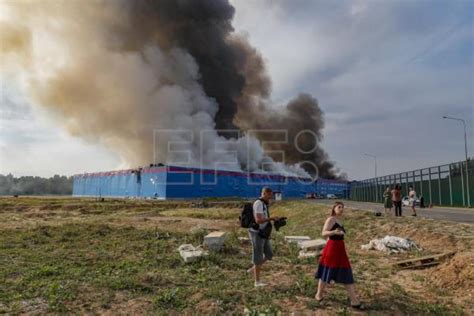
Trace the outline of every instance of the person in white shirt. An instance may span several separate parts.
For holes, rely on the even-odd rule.
[[[278,220],[278,217],[270,217],[269,212],[269,202],[272,197],[272,190],[266,187],[262,189],[260,198],[253,203],[253,212],[255,223],[249,230],[249,235],[252,245],[252,259],[253,267],[248,270],[248,272],[253,272],[255,283],[255,287],[265,286],[266,284],[260,281],[260,274],[262,265],[268,260],[271,260],[273,256],[271,244],[268,236],[262,238],[262,232],[270,228],[268,225],[271,225],[271,221]]]
[[[410,187],[409,190],[409,202],[413,213],[412,216],[417,216],[415,208],[416,204],[416,198],[417,200],[416,191],[412,188],[414,187]]]

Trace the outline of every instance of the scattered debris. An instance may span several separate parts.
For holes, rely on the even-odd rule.
[[[306,240],[298,242],[298,244],[299,248],[306,251],[309,250],[322,250],[326,244],[326,240],[322,239],[316,239],[314,240]]]
[[[222,247],[224,243],[227,236],[226,232],[219,231],[215,231],[210,233],[204,237],[204,245],[210,250],[215,251],[219,251]]]
[[[195,202],[192,202],[191,205],[192,208],[205,208],[209,207],[209,205],[207,201],[199,201]]]
[[[367,244],[360,247],[365,250],[370,250],[372,249],[380,251],[385,251],[391,253],[397,253],[405,251],[416,250],[421,250],[421,248],[412,240],[394,236],[386,236],[381,239],[373,239]]]
[[[171,236],[169,232],[163,233],[161,233],[157,231],[155,232],[156,236],[156,239],[167,239],[171,238]]]
[[[309,236],[285,236],[284,239],[289,243],[298,243],[302,241],[312,240],[311,239]]]
[[[179,252],[185,263],[188,263],[193,262],[200,258],[200,257],[208,255],[208,253],[198,246],[199,247],[194,247],[193,245],[189,244],[182,244],[178,249]]]
[[[395,262],[394,265],[395,266],[402,269],[412,269],[428,267],[432,266],[437,265],[448,258],[452,257],[455,253],[453,250],[452,252],[448,252],[440,254],[421,257]]]

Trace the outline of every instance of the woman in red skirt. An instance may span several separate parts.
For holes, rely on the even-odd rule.
[[[351,267],[345,247],[344,240],[345,230],[342,221],[344,206],[343,202],[336,202],[332,208],[331,216],[325,222],[322,232],[322,236],[328,239],[326,244],[322,252],[318,268],[315,277],[319,280],[317,292],[314,298],[318,301],[322,300],[326,285],[332,281],[336,283],[340,283],[344,284],[349,296],[351,306],[359,309],[363,308],[355,292],[354,281]]]

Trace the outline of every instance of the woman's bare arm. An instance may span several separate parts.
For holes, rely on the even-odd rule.
[[[329,217],[326,221],[323,227],[322,234],[321,232],[322,237],[327,238],[331,236],[344,234],[343,233],[341,230],[341,232],[335,229],[336,230],[330,230],[335,223],[336,221],[337,220],[333,217]]]

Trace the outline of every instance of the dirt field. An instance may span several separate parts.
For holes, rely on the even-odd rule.
[[[298,248],[285,244],[283,235],[307,235],[318,238],[329,207],[301,201],[288,201],[272,204],[272,215],[289,217],[289,224],[273,235],[275,259],[266,268],[262,276],[269,286],[263,289],[254,290],[252,278],[245,272],[250,266],[250,246],[240,244],[237,237],[247,235],[246,230],[238,228],[237,218],[240,211],[238,203],[221,203],[205,208],[195,208],[191,202],[173,202],[118,200],[99,201],[67,198],[0,198],[0,313],[15,314],[73,313],[78,314],[200,314],[243,313],[246,309],[250,314],[288,312],[323,315],[348,314],[395,315],[414,314],[455,315],[474,315],[474,278],[473,225],[439,221],[421,218],[374,217],[371,213],[358,210],[346,210],[344,223],[347,230],[346,241],[357,284],[357,289],[368,310],[362,313],[348,307],[344,289],[338,285],[331,286],[327,298],[322,305],[314,301],[316,283],[313,276],[316,266],[315,259],[298,260]],[[196,263],[184,264],[176,249],[183,243],[200,244],[207,232],[219,229],[230,233],[223,250]],[[412,239],[422,247],[421,251],[395,255],[360,249],[371,239],[383,237],[388,234]],[[397,260],[444,252],[456,249],[456,256],[437,266],[420,270],[396,270],[391,264]]]

